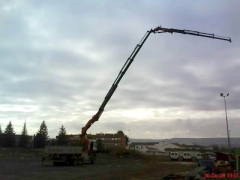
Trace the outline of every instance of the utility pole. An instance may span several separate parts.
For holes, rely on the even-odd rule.
[[[229,134],[228,123],[227,112],[226,101],[225,97],[230,95],[229,94],[228,92],[227,95],[223,95],[223,93],[221,93],[220,96],[224,97],[225,107],[226,121],[227,131],[228,143],[228,147],[229,155],[228,156],[229,160],[229,164],[231,159],[230,156],[231,152],[230,147],[230,141]]]

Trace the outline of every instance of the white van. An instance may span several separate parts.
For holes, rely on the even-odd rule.
[[[171,152],[170,155],[170,160],[178,160],[179,158],[179,154],[176,152]]]
[[[203,153],[196,153],[196,160],[202,160],[203,158]]]
[[[184,152],[182,157],[184,161],[185,160],[191,160],[192,158],[193,157],[189,154],[191,153],[185,152]]]

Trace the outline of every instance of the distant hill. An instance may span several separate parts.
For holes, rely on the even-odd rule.
[[[224,148],[228,147],[228,143],[227,138],[173,138],[171,139],[130,139],[130,142],[159,142],[163,144],[170,143],[174,143],[189,144],[193,144],[207,146],[217,145],[220,147],[224,147]],[[230,144],[231,148],[240,148],[240,138],[233,137],[235,138],[230,138]]]

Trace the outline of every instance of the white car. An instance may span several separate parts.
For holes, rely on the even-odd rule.
[[[176,152],[171,152],[170,155],[170,159],[173,160],[178,160],[179,158],[179,154]]]

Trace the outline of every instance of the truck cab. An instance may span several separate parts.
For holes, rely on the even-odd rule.
[[[216,161],[216,155],[213,153],[206,153],[204,159],[209,160]]]
[[[213,154],[209,154],[208,157],[209,161],[210,160],[216,161],[216,156]]]
[[[97,149],[96,140],[88,140],[90,141],[90,145],[88,146],[91,146],[91,143],[93,143],[92,147],[93,151],[93,152],[97,151]],[[90,149],[91,147],[88,148]]]

